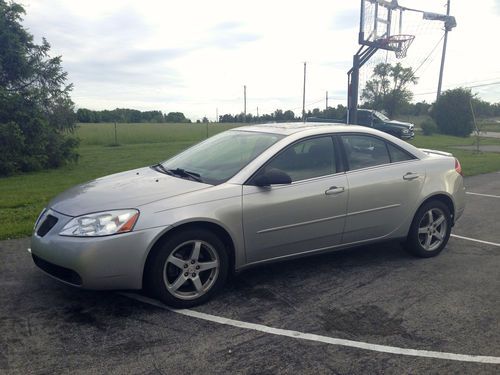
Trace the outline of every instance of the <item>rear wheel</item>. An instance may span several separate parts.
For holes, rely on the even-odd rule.
[[[202,229],[191,229],[174,234],[164,242],[159,250],[154,254],[147,271],[148,286],[156,297],[172,307],[181,308],[187,308],[203,303],[212,297],[226,282],[228,267],[228,256],[223,242],[212,232]]]
[[[421,257],[430,257],[438,255],[446,245],[449,239],[451,228],[451,216],[448,207],[443,203],[437,200],[428,202],[421,207],[417,212],[413,220],[407,239],[405,246],[412,254]]]

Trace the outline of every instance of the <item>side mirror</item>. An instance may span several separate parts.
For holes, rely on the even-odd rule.
[[[268,186],[276,184],[291,184],[292,181],[290,176],[282,170],[278,169],[270,169],[270,170],[260,175],[254,179],[254,185],[261,187]]]

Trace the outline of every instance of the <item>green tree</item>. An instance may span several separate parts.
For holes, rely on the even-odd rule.
[[[184,114],[181,112],[169,112],[166,116],[166,122],[173,123],[187,123],[191,122],[190,120],[186,118]]]
[[[474,127],[473,120],[473,116],[471,108],[471,102],[473,101],[474,97],[469,89],[463,88],[456,88],[458,89],[448,90],[443,93],[431,109],[431,116],[435,121],[441,133],[451,135],[466,137],[470,135]]]
[[[273,114],[274,116],[274,120],[277,122],[282,122],[284,121],[284,117],[283,110],[279,109],[276,109]]]
[[[361,98],[365,101],[365,105],[374,109],[381,110],[385,110],[390,118],[399,112],[402,107],[409,104],[413,96],[412,92],[407,88],[411,84],[416,84],[419,80],[415,76],[412,68],[405,68],[399,63],[393,65],[386,63],[380,63],[375,66],[371,80],[367,81],[365,87],[362,91]]]
[[[21,24],[24,8],[15,2],[0,0],[0,145],[2,150],[0,160],[0,176],[22,171],[27,171],[59,166],[70,160],[76,160],[77,156],[75,149],[78,143],[71,135],[75,125],[74,105],[69,96],[72,86],[66,84],[67,74],[61,67],[61,57],[49,57],[50,45],[44,38],[41,45],[34,43],[33,38]]]
[[[295,116],[294,112],[290,110],[286,110],[283,114],[283,117],[284,121],[290,122],[294,121],[295,117]]]
[[[86,123],[99,122],[95,120],[94,111],[89,110],[84,108],[79,108],[76,113],[77,117],[77,121],[82,123]]]

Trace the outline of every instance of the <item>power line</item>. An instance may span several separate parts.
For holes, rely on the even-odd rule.
[[[313,102],[307,103],[306,102],[305,107],[308,107],[314,104],[316,104],[320,102],[323,102],[324,100],[324,98],[322,98],[318,100]],[[294,111],[300,109],[302,109],[302,105],[301,107],[292,108],[291,110]]]
[[[477,84],[488,81],[496,80],[500,80],[500,77],[494,77],[496,78],[491,78],[478,80],[472,81],[467,81],[455,84],[451,84],[451,86],[467,86]],[[487,82],[490,83],[492,82]]]
[[[500,81],[488,83],[474,85],[464,86],[459,85],[452,87],[448,87],[447,90],[460,87],[469,88],[487,87],[488,86],[498,85],[500,84]],[[434,94],[437,92],[435,91],[429,91],[431,92],[419,93],[414,94],[414,96],[417,96]]]
[[[416,73],[425,63],[431,56],[435,51],[436,49],[439,45],[443,39],[444,38],[444,34],[435,45],[428,55],[427,56],[414,71],[413,74],[415,75]]]
[[[473,85],[469,86],[465,86],[465,87],[470,88],[474,88],[488,86],[500,84],[500,81],[495,82],[482,84]]]

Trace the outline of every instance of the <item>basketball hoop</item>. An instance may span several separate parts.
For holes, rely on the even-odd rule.
[[[410,35],[400,34],[398,35],[393,35],[385,39],[379,41],[382,47],[389,50],[394,51],[396,58],[401,59],[406,57],[407,51],[410,46],[415,38],[415,35]]]

